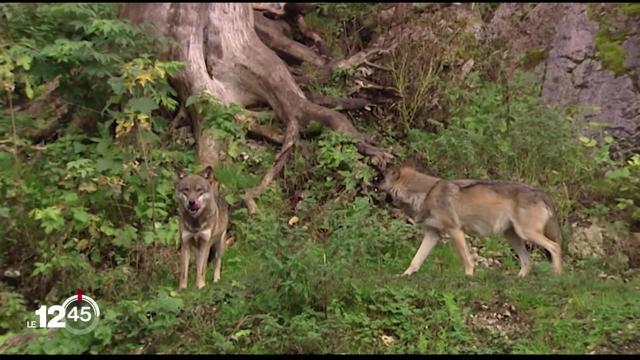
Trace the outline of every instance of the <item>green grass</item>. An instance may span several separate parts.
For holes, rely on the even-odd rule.
[[[510,264],[490,269],[478,267],[474,278],[465,277],[459,260],[450,242],[436,247],[419,272],[408,278],[396,277],[406,267],[418,246],[416,239],[396,239],[404,250],[378,266],[352,259],[348,273],[331,273],[330,284],[349,286],[349,293],[336,292],[327,299],[325,309],[310,299],[301,309],[292,312],[287,310],[286,298],[276,301],[279,292],[272,288],[277,281],[269,272],[270,262],[263,252],[240,240],[227,251],[223,263],[222,281],[216,285],[210,282],[212,271],[209,266],[207,287],[195,290],[192,270],[189,289],[177,291],[175,274],[167,273],[152,288],[122,295],[127,299],[148,302],[156,290],[164,288],[183,304],[170,330],[162,328],[145,336],[145,351],[163,353],[486,353],[562,353],[615,352],[623,344],[638,343],[640,332],[634,320],[640,317],[640,279],[636,278],[627,283],[617,280],[598,279],[598,268],[589,263],[583,267],[567,266],[563,275],[555,275],[547,262],[538,261],[527,279],[516,278],[515,258]],[[513,317],[494,324],[473,324],[472,316],[491,316],[493,304],[505,302],[514,306]],[[135,347],[129,342],[117,342],[112,339],[105,352],[131,352]],[[109,326],[115,335],[124,331],[124,325],[104,319],[102,325]],[[317,274],[317,267],[300,268],[299,279]],[[492,246],[511,256],[503,242],[491,239]],[[177,267],[177,256],[167,259],[167,267]],[[107,312],[117,305],[103,302],[102,309]],[[331,244],[319,247],[329,254]],[[392,339],[387,345],[382,341],[383,335]],[[490,309],[482,310],[478,304],[486,304]],[[328,264],[342,260],[327,258]],[[70,353],[76,352],[76,348],[68,347]],[[38,353],[38,345],[30,349]],[[67,336],[62,332],[60,342]],[[501,326],[505,334],[498,334]]]
[[[519,61],[520,65],[523,69],[529,70],[534,68],[546,59],[548,55],[548,50],[543,48],[534,48],[526,51],[525,53]]]
[[[228,338],[239,332],[236,328],[243,318],[259,319],[272,316],[281,327],[277,337],[288,342],[259,338],[230,341],[227,349],[218,349],[192,338],[177,337],[161,344],[157,351],[165,352],[192,353],[218,351],[233,353],[279,353],[283,351],[306,352],[404,353],[410,352],[445,353],[511,352],[516,353],[583,353],[612,346],[617,331],[623,331],[628,342],[640,339],[640,331],[628,329],[640,315],[638,299],[640,282],[636,279],[626,284],[619,281],[597,279],[597,270],[569,269],[559,277],[553,274],[548,264],[538,262],[529,277],[522,279],[504,273],[504,269],[479,269],[473,279],[462,276],[462,267],[450,244],[437,248],[419,272],[408,279],[395,277],[409,262],[412,252],[391,261],[390,266],[373,269],[367,266],[353,266],[351,278],[334,280],[338,282],[348,281],[356,293],[356,301],[348,305],[343,299],[334,299],[326,313],[313,311],[287,319],[282,314],[258,311],[265,299],[250,291],[251,282],[246,281],[257,276],[249,272],[257,268],[255,252],[230,251],[225,259],[223,281],[218,285],[208,286],[202,291],[188,290],[183,293],[186,314],[203,305],[215,307],[224,312],[208,322],[197,318],[182,319],[179,325],[203,336],[213,330]],[[468,316],[478,311],[472,309],[474,302],[507,301],[515,306],[519,315],[529,325],[529,332],[507,332],[507,338],[485,336],[493,327],[475,328],[470,325]],[[313,333],[305,335],[294,332],[302,325],[322,329],[322,336],[313,339]],[[247,323],[243,328],[253,333],[269,331],[266,324]],[[387,347],[379,340],[384,333],[397,341]],[[454,311],[443,299],[445,295],[452,298]],[[222,293],[230,297],[227,301],[214,301]],[[415,348],[423,340],[423,349]]]
[[[631,17],[635,17],[640,16],[640,4],[635,3],[631,3],[629,4],[625,4],[620,6],[619,8],[622,13],[626,15]]]
[[[625,57],[625,53],[624,49],[620,43],[620,41],[615,41],[608,35],[606,31],[600,30],[596,34],[595,40],[597,55],[604,67],[612,71],[617,76],[624,74],[625,70],[624,65]]]

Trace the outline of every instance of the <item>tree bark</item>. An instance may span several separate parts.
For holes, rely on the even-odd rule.
[[[121,9],[120,16],[135,23],[149,22],[155,25],[156,34],[170,37],[175,40],[166,50],[166,58],[185,62],[185,68],[173,79],[179,96],[183,102],[187,97],[200,91],[204,91],[225,103],[234,103],[245,106],[266,101],[272,108],[277,118],[287,125],[282,147],[272,168],[267,172],[258,186],[247,191],[244,198],[250,213],[255,213],[257,208],[254,200],[266,187],[284,166],[294,145],[298,139],[302,124],[313,118],[334,130],[350,134],[356,139],[358,148],[363,154],[378,157],[382,165],[392,158],[391,154],[370,144],[367,138],[357,130],[345,116],[337,112],[314,104],[307,100],[287,69],[286,64],[268,47],[262,42],[256,33],[252,5],[248,3],[125,3]],[[206,153],[206,148],[211,147],[211,139],[206,139],[197,115],[192,113],[199,154]],[[199,161],[207,163],[214,160],[201,155]]]

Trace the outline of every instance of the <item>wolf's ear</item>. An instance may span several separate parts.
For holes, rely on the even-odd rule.
[[[201,176],[207,180],[216,190],[219,190],[219,183],[217,179],[215,177],[213,170],[211,166],[207,166],[207,167],[201,174]]]
[[[210,181],[213,179],[214,179],[213,170],[211,166],[207,166],[206,168],[200,175],[204,178]]]
[[[386,180],[386,179],[394,181],[398,178],[399,174],[400,167],[396,166],[391,168],[390,168],[386,171],[384,175],[384,179]]]
[[[390,179],[391,179],[394,181],[398,180],[400,178],[401,174],[401,167],[399,167],[393,169],[390,175]]]
[[[415,160],[416,159],[407,159],[401,164],[400,168],[407,168],[416,169],[417,163]]]
[[[186,172],[181,167],[177,167],[175,170],[175,171],[177,178],[181,180],[182,179],[187,176]]]

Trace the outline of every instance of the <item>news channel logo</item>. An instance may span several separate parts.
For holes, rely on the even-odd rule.
[[[63,328],[75,335],[87,334],[95,329],[99,321],[100,315],[100,310],[97,303],[90,297],[85,295],[79,290],[77,294],[68,298],[60,305],[55,305],[51,306],[43,305],[34,312],[38,320],[27,321],[27,328]]]

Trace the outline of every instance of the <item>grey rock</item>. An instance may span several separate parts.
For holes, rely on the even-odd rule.
[[[491,20],[485,27],[485,35],[490,38],[502,38],[506,40],[510,49],[516,60],[530,49],[537,48],[544,48],[548,50],[547,59],[529,71],[543,83],[542,96],[546,104],[564,107],[568,106],[580,108],[585,122],[596,122],[604,124],[612,134],[621,137],[626,137],[634,133],[640,124],[640,22],[638,18],[628,18],[626,26],[630,30],[622,45],[625,50],[625,63],[626,73],[616,77],[612,71],[605,69],[598,60],[595,47],[595,35],[600,25],[588,17],[587,4],[573,3],[543,3],[533,6],[525,4],[501,3],[495,12]],[[587,135],[597,135],[599,129],[586,127],[583,132]]]

